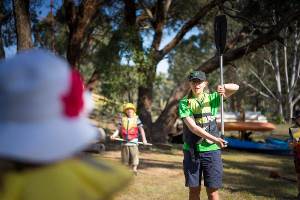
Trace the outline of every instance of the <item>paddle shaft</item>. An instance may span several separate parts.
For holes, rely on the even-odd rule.
[[[142,142],[135,142],[127,141],[123,139],[119,138],[114,138],[113,140],[125,142],[136,144],[147,145],[148,146],[152,146],[152,144],[150,143],[146,143],[146,144]]]
[[[221,99],[221,133],[223,137],[224,135],[224,101],[223,103],[224,98],[222,94]],[[221,80],[221,84],[222,88],[224,86],[223,73],[223,56],[220,52],[220,72]]]

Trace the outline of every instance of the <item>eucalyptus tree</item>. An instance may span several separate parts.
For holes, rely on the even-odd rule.
[[[233,37],[229,38],[226,50],[224,54],[224,63],[225,65],[235,60],[239,59],[248,54],[256,51],[263,46],[281,38],[280,33],[287,27],[299,18],[300,14],[300,3],[297,1],[282,2],[282,1],[245,1],[240,1],[232,2],[223,6],[224,11],[231,19],[236,21],[240,25],[234,28],[239,29]],[[181,98],[187,93],[188,87],[187,82],[184,82],[175,89],[162,113],[153,125],[152,128],[153,139],[157,141],[165,141],[166,139],[165,134],[169,132],[176,119],[177,105],[180,98]],[[194,69],[201,70],[207,73],[210,73],[219,67],[219,63],[218,56],[213,56]],[[274,15],[277,16],[277,20],[274,24]]]
[[[138,88],[138,108],[140,116],[147,128],[148,134],[151,132],[151,137],[154,142],[166,142],[166,136],[176,119],[176,107],[179,99],[185,95],[187,90],[187,83],[185,82],[178,86],[170,97],[168,102],[165,108],[153,124],[151,110],[153,99],[153,85],[155,80],[157,64],[164,58],[169,55],[172,50],[176,51],[176,48],[185,36],[192,28],[197,27],[200,33],[207,32],[208,37],[213,41],[212,24],[213,18],[220,11],[230,17],[230,19],[235,26],[231,29],[231,33],[224,57],[225,64],[240,58],[280,38],[279,33],[292,22],[299,17],[299,3],[295,1],[286,2],[265,0],[266,1],[249,1],[245,0],[239,1],[196,1],[192,0],[188,2],[165,0],[151,1],[141,0],[137,1],[131,0],[124,0],[124,17],[129,29],[132,30],[132,35],[142,35],[153,36],[150,40],[142,42],[149,42],[148,46],[141,49],[141,39],[134,40],[137,44],[132,46],[132,52],[137,52],[141,51],[149,58],[145,59],[146,64],[141,62],[137,65],[139,73],[144,81],[142,81]],[[194,69],[200,69],[208,73],[210,73],[218,68],[219,61],[217,56],[211,54],[211,57],[205,60]],[[163,45],[163,37],[166,31],[172,31],[175,36],[165,45]],[[280,16],[278,20],[274,23],[273,16]],[[140,34],[134,34],[135,31]],[[213,48],[212,42],[210,48]]]
[[[265,46],[265,48],[252,57],[256,61],[249,62],[249,68],[248,73],[251,77],[243,81],[246,85],[258,94],[267,99],[272,105],[276,106],[281,121],[287,120],[291,119],[295,105],[300,101],[299,88],[300,90],[300,75],[299,46],[300,40],[299,21],[296,21],[283,31],[282,32],[282,39],[278,42]]]
[[[151,132],[155,138],[152,129],[152,121],[151,110],[153,99],[153,88],[156,75],[157,64],[174,49],[180,43],[183,38],[193,27],[198,26],[205,17],[219,5],[220,5],[226,0],[201,1],[193,0],[185,1],[159,0],[155,1],[147,0],[124,0],[125,6],[125,10],[130,10],[133,14],[127,19],[134,18],[137,20],[129,20],[136,23],[133,25],[140,28],[136,29],[140,35],[147,35],[147,41],[143,41],[149,44],[147,47],[142,50],[147,57],[147,65],[136,66],[139,68],[139,72],[145,80],[138,88],[138,106],[139,114],[146,127],[148,133]],[[174,37],[167,44],[163,45],[163,38],[166,31],[171,31],[175,33]],[[158,131],[157,135],[160,139],[160,134]]]
[[[88,82],[92,83],[96,80],[107,81],[116,81],[108,73],[112,71],[121,76],[123,75],[122,70],[126,71],[135,67],[133,71],[139,78],[132,83],[137,91],[138,107],[139,113],[154,142],[165,142],[167,134],[176,120],[176,107],[179,99],[187,93],[187,83],[183,82],[175,88],[166,105],[157,120],[153,122],[151,110],[153,99],[153,90],[156,77],[157,64],[167,56],[176,59],[172,53],[176,52],[177,47],[190,30],[196,27],[198,34],[207,37],[195,40],[202,49],[203,41],[208,41],[206,49],[210,51],[204,57],[199,50],[199,63],[194,69],[200,69],[208,73],[215,71],[219,65],[218,57],[214,55],[212,24],[214,16],[220,12],[226,14],[233,25],[229,30],[229,38],[224,57],[224,63],[226,64],[242,57],[276,40],[281,40],[280,33],[300,16],[299,3],[293,0],[287,2],[266,0],[260,1],[241,0],[237,1],[229,0],[189,0],[185,1],[173,0],[146,0],[86,1],[64,0],[57,10],[54,16],[47,17],[49,21],[45,22],[44,30],[50,27],[50,36],[55,34],[54,43],[60,54],[66,55],[71,65],[78,67],[83,71],[89,71],[91,78]],[[40,31],[39,26],[34,26],[37,22],[32,24],[37,34],[34,38],[35,45],[50,46],[49,41],[42,35],[48,31]],[[168,31],[173,33],[174,37],[164,45],[163,39]],[[132,92],[122,94],[130,100],[135,98]],[[121,60],[128,57],[134,64],[123,64]],[[94,65],[92,70],[86,70],[92,62]],[[122,81],[117,83],[126,86]],[[80,68],[80,64],[85,65]]]

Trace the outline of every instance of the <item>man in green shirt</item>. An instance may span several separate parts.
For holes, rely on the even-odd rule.
[[[201,71],[193,71],[188,77],[191,90],[190,93],[179,102],[179,115],[184,123],[184,130],[183,134],[184,144],[183,146],[184,156],[183,164],[185,177],[185,184],[189,189],[189,200],[200,200],[201,180],[203,174],[204,179],[204,186],[206,187],[208,198],[211,200],[218,200],[219,198],[218,190],[222,185],[223,167],[220,149],[226,147],[226,141],[221,138],[217,126],[215,118],[220,104],[221,94],[225,99],[238,90],[239,86],[235,84],[224,84],[223,86],[219,85],[217,89],[217,92],[209,93],[204,92],[204,89],[208,84],[205,73]]]

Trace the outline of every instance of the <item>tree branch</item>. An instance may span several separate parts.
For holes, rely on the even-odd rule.
[[[265,26],[259,25],[253,22],[247,18],[243,16],[237,15],[233,15],[228,12],[225,11],[226,10],[233,10],[225,6],[222,6],[225,8],[224,12],[225,14],[234,19],[238,19],[242,21],[244,21],[251,25],[251,26],[255,28],[259,28],[268,29],[273,27],[271,26]]]
[[[293,106],[294,105],[300,100],[300,93],[292,102]]]
[[[234,38],[231,39],[227,42],[225,51],[228,51],[229,49],[233,49],[238,43],[245,39],[248,35],[246,27],[244,27],[237,33],[239,34],[236,34]]]
[[[160,57],[163,57],[168,53],[180,42],[187,32],[191,30],[195,25],[199,23],[199,22],[203,17],[207,15],[208,12],[218,5],[225,2],[227,0],[213,0],[202,8],[200,8],[198,13],[183,25],[182,27],[176,35],[162,50],[160,54]]]
[[[247,81],[242,81],[243,84],[249,87],[261,95],[267,98],[271,98],[269,95],[258,89],[254,86],[252,84],[245,82]]]
[[[293,94],[296,88],[299,78],[299,73],[300,65],[300,61],[298,64],[298,74],[297,74],[294,82],[291,88],[290,93],[291,94]]]
[[[251,68],[249,70],[257,79],[261,84],[269,93],[274,99],[277,99],[273,92],[269,89],[263,81],[257,74],[258,73],[254,72]]]
[[[277,39],[278,37],[279,32],[284,28],[288,26],[290,22],[300,17],[300,11],[298,10],[293,13],[284,19],[274,27],[266,33],[262,34],[255,39],[243,46],[238,48],[227,51],[223,56],[225,66],[228,62],[241,58],[243,56],[255,51],[265,45]],[[201,70],[207,73],[209,73],[215,70],[219,67],[219,56],[215,56],[210,59],[198,67],[197,66],[197,70]]]
[[[66,13],[67,23],[70,31],[69,36],[69,40],[67,54],[67,58],[72,67],[78,67],[81,53],[82,49],[82,43],[88,33],[88,28],[92,25],[91,21],[97,17],[100,13],[98,9],[99,9],[103,2],[101,1],[82,1],[78,8],[78,10],[76,13],[76,8],[74,2],[69,0],[65,0],[63,5],[66,9]]]
[[[167,14],[169,10],[169,8],[172,2],[172,0],[164,0],[166,1],[164,5],[164,13]],[[165,17],[166,19],[166,16]]]
[[[152,12],[148,7],[148,6],[144,4],[146,3],[142,0],[138,0],[139,3],[142,7],[150,19],[151,21],[155,19],[154,18]]]
[[[155,51],[158,51],[159,49],[160,44],[162,39],[163,32],[163,28],[165,24],[165,19],[167,15],[165,8],[164,0],[158,0],[156,6],[156,15],[155,20],[153,24],[155,33],[154,36],[151,47],[154,48]]]
[[[267,58],[269,59],[263,59],[264,61],[264,63],[268,64],[272,69],[275,73],[275,67],[272,61],[272,55],[268,49],[264,46],[263,48],[265,53],[267,54]]]

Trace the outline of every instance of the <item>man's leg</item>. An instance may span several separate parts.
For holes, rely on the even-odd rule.
[[[219,200],[219,198],[218,189],[212,188],[206,188],[207,195],[209,200]]]
[[[204,184],[206,188],[207,195],[209,200],[217,200],[219,199],[218,188],[222,187],[223,167],[221,156],[221,152],[222,151],[219,150],[215,151],[205,152],[201,154],[201,159],[203,168]]]
[[[189,200],[200,200],[201,182],[202,175],[202,171],[200,166],[199,153],[195,153],[195,160],[192,160],[192,158],[190,152],[186,151],[184,151],[183,170],[184,170],[185,180],[185,186],[188,187],[189,187]]]
[[[200,200],[200,196],[201,186],[197,186],[199,187],[189,187],[189,200]]]

